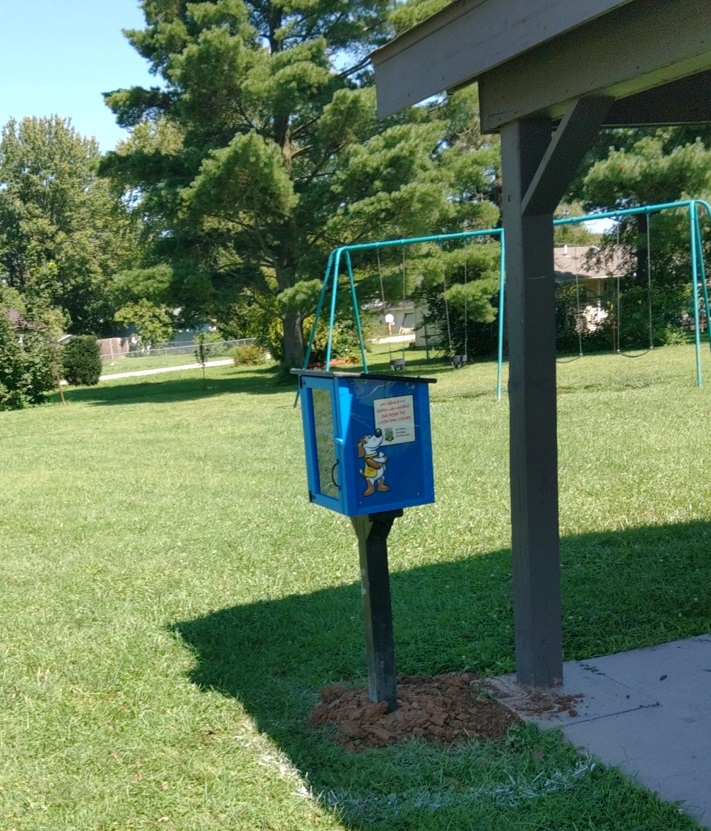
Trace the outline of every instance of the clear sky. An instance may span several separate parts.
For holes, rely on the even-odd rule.
[[[0,128],[12,117],[18,120],[26,116],[46,117],[54,114],[71,119],[72,125],[81,135],[96,137],[103,152],[113,149],[118,141],[128,134],[116,125],[114,116],[103,101],[102,92],[135,85],[145,86],[158,85],[157,79],[148,72],[148,64],[133,48],[121,32],[123,28],[144,28],[145,22],[137,0],[0,0]]]

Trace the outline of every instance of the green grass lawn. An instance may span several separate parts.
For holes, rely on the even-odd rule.
[[[294,387],[279,384],[270,368],[210,367],[205,391],[200,370],[112,382],[65,392],[67,403],[0,415],[0,459],[5,473],[0,502],[0,578],[4,587],[0,657],[0,828],[19,831],[138,829],[273,831],[423,829],[673,831],[698,827],[689,819],[613,771],[582,758],[554,732],[517,728],[503,743],[439,747],[416,742],[349,756],[306,722],[323,685],[365,683],[365,669],[355,537],[348,519],[308,504],[299,411],[293,409]],[[704,470],[711,453],[708,389],[696,390],[693,347],[662,348],[634,361],[617,356],[589,357],[559,366],[560,481],[565,658],[580,659],[711,631],[711,485]],[[438,378],[431,391],[437,501],[397,519],[389,541],[398,671],[408,674],[467,669],[492,675],[513,670],[507,441],[508,405],[495,399],[496,365],[478,362],[456,371],[408,350],[406,371]],[[371,353],[370,370],[385,369],[388,353]],[[705,369],[711,389],[711,361],[705,352]]]
[[[183,366],[198,363],[196,355],[193,351],[177,354],[163,355],[165,354],[153,355],[126,356],[112,359],[107,359],[102,362],[102,375],[109,375],[151,369]],[[229,356],[222,354],[215,357],[208,356],[208,362],[214,360],[226,360]]]

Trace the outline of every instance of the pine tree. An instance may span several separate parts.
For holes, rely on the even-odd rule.
[[[493,190],[497,165],[489,156],[479,164],[462,159],[473,111],[457,112],[453,104],[415,108],[382,124],[376,120],[373,81],[364,61],[365,54],[391,33],[386,13],[390,0],[363,0],[357,4],[336,0],[217,0],[188,4],[178,0],[142,0],[146,29],[127,33],[130,40],[163,83],[151,89],[134,88],[106,94],[107,101],[123,126],[134,128],[133,137],[109,157],[103,169],[121,182],[145,218],[152,245],[152,263],[171,263],[170,301],[187,311],[252,321],[279,316],[281,343],[277,352],[288,367],[302,364],[304,318],[311,312],[328,251],[338,244],[442,231],[463,217],[468,222],[482,221],[473,202],[487,198],[457,188],[453,171],[488,169],[486,188]],[[476,190],[474,174],[466,183]]]

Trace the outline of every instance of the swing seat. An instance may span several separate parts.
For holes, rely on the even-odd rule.
[[[450,356],[451,366],[456,369],[460,368],[467,363],[467,355],[462,354],[460,355],[454,355]]]
[[[406,364],[405,358],[398,358],[396,359],[391,359],[390,364],[391,370],[396,371],[402,371]]]

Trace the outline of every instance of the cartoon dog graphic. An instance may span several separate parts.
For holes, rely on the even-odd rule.
[[[367,487],[362,496],[371,496],[376,489],[380,492],[386,492],[390,490],[385,481],[385,476],[387,456],[379,450],[384,440],[382,430],[378,427],[373,434],[361,436],[358,446],[358,457],[364,459],[364,467],[360,472],[367,481]]]

